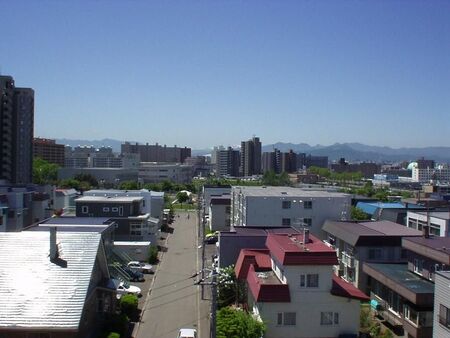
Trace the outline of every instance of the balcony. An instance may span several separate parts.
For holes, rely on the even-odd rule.
[[[350,268],[354,268],[355,266],[355,259],[353,255],[349,255],[348,253],[344,252],[342,254],[341,262],[345,265]]]

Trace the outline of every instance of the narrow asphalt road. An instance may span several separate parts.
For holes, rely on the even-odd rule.
[[[196,328],[200,338],[209,338],[209,301],[201,301],[200,296],[200,287],[194,284],[196,278],[191,278],[201,268],[201,251],[198,247],[197,216],[196,212],[177,212],[174,222],[171,226],[175,229],[173,233],[168,235],[167,244],[167,251],[163,255],[162,260],[156,272],[153,286],[147,300],[138,333],[136,338],[176,338],[180,328]]]

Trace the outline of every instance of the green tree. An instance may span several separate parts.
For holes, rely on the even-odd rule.
[[[93,176],[89,174],[78,174],[73,178],[81,182],[86,182],[88,183],[90,187],[98,187],[98,183],[97,179]]]
[[[176,194],[176,198],[179,203],[182,204],[188,201],[189,199],[189,197],[187,193],[185,192],[181,192],[181,191]]]
[[[123,181],[125,182],[121,182],[119,186],[119,189],[124,190],[137,190],[139,189],[137,181]]]
[[[57,175],[59,167],[57,164],[51,163],[41,158],[33,158],[33,169],[32,173],[33,183],[38,184],[54,184],[57,180]]]
[[[353,206],[351,208],[351,219],[354,220],[370,220],[370,216],[367,214],[361,209],[357,207]]]
[[[230,266],[220,269],[220,273],[218,279],[218,299],[217,301],[219,309],[236,303],[242,303],[245,299],[245,284],[237,279],[235,274],[234,265],[230,265]]]
[[[261,338],[266,330],[264,323],[258,321],[245,311],[238,309],[234,309],[230,307],[224,307],[217,312],[217,324],[216,333],[218,338]]]
[[[67,179],[60,181],[59,186],[59,187],[64,188],[72,188],[78,190],[80,189],[80,183],[78,180],[72,179]]]

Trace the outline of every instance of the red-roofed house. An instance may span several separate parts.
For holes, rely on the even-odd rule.
[[[238,279],[246,280],[248,288],[248,306],[258,318],[266,323],[267,327],[266,338],[282,337],[286,338],[303,337],[337,337],[348,334],[356,337],[359,330],[360,300],[370,300],[366,295],[351,284],[334,275],[332,266],[337,264],[336,252],[315,237],[306,232],[302,234],[268,234],[266,242],[267,249],[242,249],[236,263],[235,271]]]

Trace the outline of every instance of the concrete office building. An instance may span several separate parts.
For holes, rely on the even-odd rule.
[[[138,177],[142,182],[147,183],[156,183],[168,180],[177,183],[186,183],[191,182],[194,175],[194,171],[193,166],[177,163],[165,163],[145,162],[141,162],[139,169]]]
[[[289,187],[267,187],[233,186],[231,193],[231,208],[232,206],[231,223],[234,226],[270,226],[277,227],[282,226],[307,227],[315,236],[322,237],[322,226],[327,219],[335,220],[346,219],[350,216],[351,196],[347,194],[334,192],[309,190]]]
[[[34,158],[40,158],[51,163],[57,164],[59,166],[63,167],[65,164],[65,146],[62,144],[57,144],[55,140],[53,139],[37,138],[33,138],[33,154]]]
[[[228,176],[235,177],[239,176],[240,153],[239,150],[235,150],[229,147],[225,150],[216,150],[216,175],[219,177]]]
[[[250,140],[241,142],[241,151],[240,170],[241,176],[248,176],[257,175],[261,174],[261,155],[262,157],[261,148],[261,143],[259,137],[254,137]]]
[[[12,76],[0,76],[0,180],[4,180],[12,184],[24,184],[31,183],[32,179],[32,171],[33,151],[32,144],[33,140],[34,118],[34,91],[29,88],[16,88]]]
[[[155,145],[143,144],[137,144],[139,143],[131,144],[130,142],[126,142],[121,145],[121,154],[130,153],[135,153],[139,154],[142,162],[155,162],[184,163],[185,159],[191,156],[191,148],[186,147],[182,148],[176,146],[172,147],[162,146],[157,143]]]
[[[429,230],[430,234],[437,236],[444,237],[450,237],[450,211],[431,211],[427,213],[426,211],[407,211],[407,219],[406,223],[407,227],[415,229],[422,231],[424,226],[428,225],[430,226]]]
[[[326,156],[318,156],[310,155],[312,154],[307,155],[304,153],[300,153],[298,154],[297,155],[297,168],[302,169],[306,169],[312,166],[324,168],[328,168],[328,157]]]

